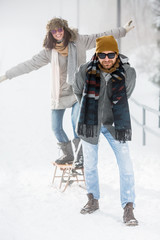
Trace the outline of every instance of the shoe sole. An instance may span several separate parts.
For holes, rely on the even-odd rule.
[[[84,215],[86,214],[90,214],[94,212],[100,208],[98,208],[93,210],[87,211],[88,210],[85,211],[84,209],[84,213],[81,209],[80,213]]]
[[[125,222],[125,225],[128,226],[138,226],[138,222],[137,222],[133,220],[132,220],[128,222]]]
[[[74,161],[62,162],[56,162],[55,160],[55,164],[56,163],[59,165],[66,165],[64,164],[68,165],[66,164],[72,164],[73,162]]]

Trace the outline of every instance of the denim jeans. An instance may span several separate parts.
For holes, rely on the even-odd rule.
[[[125,205],[129,202],[132,202],[135,207],[135,200],[134,179],[134,175],[132,163],[129,153],[128,143],[121,143],[113,138],[112,136],[107,129],[103,126],[101,129],[102,134],[103,134],[108,141],[113,150],[117,160],[118,168],[119,166],[120,182],[120,189],[121,205],[124,209]],[[86,183],[87,191],[88,193],[92,193],[95,199],[100,199],[99,182],[97,165],[98,161],[98,144],[94,145],[82,140],[83,151],[84,157],[84,168]]]
[[[69,140],[63,128],[63,120],[64,114],[66,109],[56,109],[52,110],[52,129],[58,142],[68,142]],[[75,131],[77,118],[78,117],[79,109],[79,103],[77,102],[72,106],[71,117],[72,126],[73,130],[74,138],[78,138],[78,137]]]

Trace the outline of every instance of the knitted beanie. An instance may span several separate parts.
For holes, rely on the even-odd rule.
[[[111,36],[103,36],[99,38],[96,39],[96,53],[98,53],[106,51],[112,51],[117,53],[118,55],[119,53],[119,51],[117,42],[114,37],[110,35]]]

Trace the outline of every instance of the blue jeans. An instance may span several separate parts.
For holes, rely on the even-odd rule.
[[[56,139],[60,142],[68,142],[69,140],[63,128],[63,117],[66,109],[55,109],[57,110],[52,110],[52,129],[55,135]],[[77,101],[72,107],[71,116],[72,126],[73,130],[74,138],[78,138],[78,137],[75,131],[77,118],[78,117],[79,109],[79,104]]]
[[[124,209],[125,205],[129,202],[132,202],[135,207],[135,200],[134,179],[134,175],[132,163],[129,153],[128,143],[121,143],[113,138],[112,136],[107,129],[103,126],[101,129],[102,134],[103,134],[108,141],[112,148],[116,157],[118,166],[119,167],[120,181],[120,190],[121,204]],[[82,140],[83,151],[84,157],[84,168],[86,183],[87,191],[88,193],[92,193],[95,199],[100,199],[99,182],[97,165],[98,161],[98,144],[94,145]]]

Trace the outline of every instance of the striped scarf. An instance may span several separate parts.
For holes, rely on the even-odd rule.
[[[81,103],[80,114],[78,124],[78,134],[87,137],[92,137],[97,136],[98,124],[98,104],[100,88],[100,69],[98,59],[95,54],[89,64],[86,71],[86,79]],[[109,74],[113,77],[111,78],[112,82],[112,95],[110,99],[112,105],[112,109],[114,118],[115,134],[115,139],[123,142],[131,140],[131,126],[129,110],[128,102],[126,92],[124,68],[123,70],[122,64],[118,58],[119,63],[117,68],[113,67],[113,72]]]

